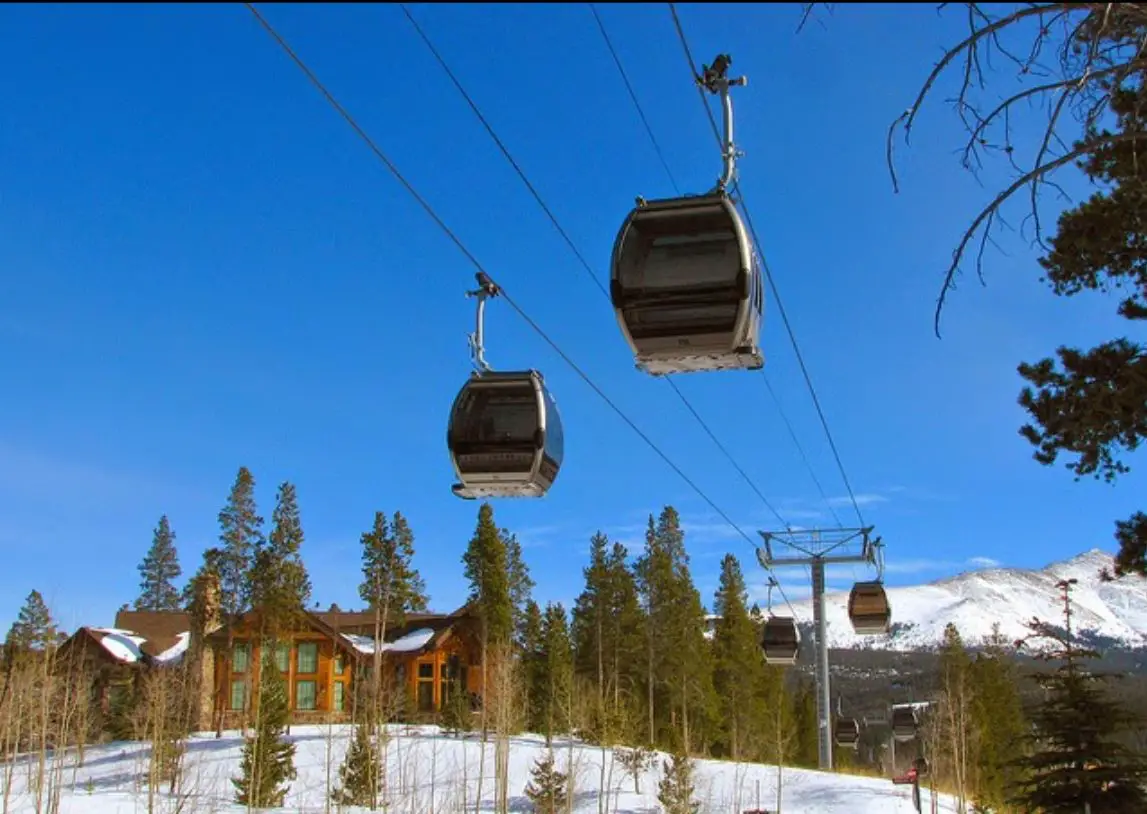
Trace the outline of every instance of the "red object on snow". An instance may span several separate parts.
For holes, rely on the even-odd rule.
[[[918,778],[918,770],[914,767],[908,770],[905,774],[898,776],[892,777],[892,783],[899,785],[916,783]]]

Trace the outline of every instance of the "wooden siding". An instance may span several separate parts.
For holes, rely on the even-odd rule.
[[[367,681],[372,660],[370,655],[342,649],[327,632],[320,630],[294,631],[285,640],[290,642],[287,679],[291,719],[294,723],[349,719],[353,708],[356,678]],[[482,690],[480,652],[473,637],[452,632],[443,636],[438,647],[428,652],[405,655],[384,653],[384,674],[392,678],[403,672],[408,711],[415,716],[440,710],[445,700],[443,687],[451,657],[456,657],[460,666],[466,670],[466,691],[479,696]],[[225,638],[215,638],[214,683],[214,703],[217,720],[221,715],[223,728],[244,727],[253,721],[253,699],[259,676],[261,653],[257,627],[249,622],[234,626],[231,634],[234,645],[246,645],[248,652],[248,670],[244,673],[233,672],[234,647],[228,652]],[[312,642],[318,646],[317,672],[311,674],[298,674],[298,644]],[[301,710],[297,708],[298,681],[316,681],[314,709]],[[245,709],[231,709],[232,685],[236,680],[245,682]],[[334,711],[336,685],[342,685],[343,711]],[[430,684],[423,698],[428,696],[432,709],[419,704],[420,684]],[[342,676],[335,673],[336,659],[341,652],[345,658]],[[420,668],[427,669],[429,677],[420,677]]]

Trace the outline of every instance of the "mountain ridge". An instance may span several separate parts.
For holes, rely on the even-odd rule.
[[[1030,632],[1025,625],[1034,618],[1062,627],[1062,597],[1056,583],[1064,579],[1077,579],[1072,591],[1072,624],[1080,642],[1098,649],[1147,649],[1147,579],[1131,575],[1107,583],[1100,578],[1101,570],[1113,571],[1114,555],[1096,548],[1037,569],[996,566],[969,570],[920,585],[886,587],[892,610],[892,630],[887,636],[861,636],[854,633],[847,617],[848,591],[826,593],[827,642],[832,649],[865,649],[903,651],[933,650],[941,644],[946,624],[954,623],[968,647],[988,644],[995,622],[1007,647]],[[812,632],[812,600],[804,599],[775,610],[780,615],[793,614],[807,634]],[[1031,650],[1043,649],[1037,642],[1031,642]]]

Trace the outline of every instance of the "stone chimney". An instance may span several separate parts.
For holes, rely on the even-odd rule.
[[[194,578],[192,591],[191,614],[191,627],[187,653],[189,677],[193,683],[192,692],[193,704],[192,717],[193,727],[200,731],[212,729],[215,694],[215,654],[205,638],[222,627],[221,589],[219,576],[214,569],[205,566]]]

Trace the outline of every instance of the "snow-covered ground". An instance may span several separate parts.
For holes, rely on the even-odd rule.
[[[388,810],[405,814],[474,811],[481,744],[469,736],[465,741],[444,735],[435,727],[395,728],[388,755],[392,805]],[[84,766],[73,769],[74,755],[65,756],[59,814],[139,814],[148,810],[145,780],[148,747],[130,742],[88,748]],[[794,769],[784,769],[782,806],[784,814],[906,814],[913,811],[909,786],[894,786],[891,781]],[[183,801],[163,795],[153,810],[173,814],[240,812],[245,808],[234,803],[230,778],[237,775],[242,740],[238,732],[228,732],[218,741],[210,733],[193,736],[187,758],[187,793],[194,796]],[[281,812],[324,812],[338,810],[326,804],[327,788],[338,784],[338,771],[351,731],[350,727],[294,726],[298,777],[292,784]],[[575,808],[579,814],[598,813],[599,789],[609,789],[608,811],[620,814],[651,814],[661,811],[656,796],[661,764],[640,779],[641,793],[634,792],[633,781],[615,764],[604,786],[600,780],[603,753],[594,747],[575,745],[572,750]],[[701,760],[696,762],[695,789],[701,812],[741,812],[755,807],[758,781],[763,809],[775,810],[776,767]],[[525,735],[512,738],[509,770],[511,811],[530,811],[524,792],[533,761],[544,752],[544,742],[537,736]],[[31,814],[36,810],[29,780],[36,771],[36,760],[16,764],[8,810],[16,814]],[[481,811],[493,811],[493,744],[487,745]],[[564,742],[555,742],[558,770],[567,771],[571,755]],[[942,796],[938,811],[955,812],[953,801]],[[613,763],[608,752],[605,757],[607,773]]]

